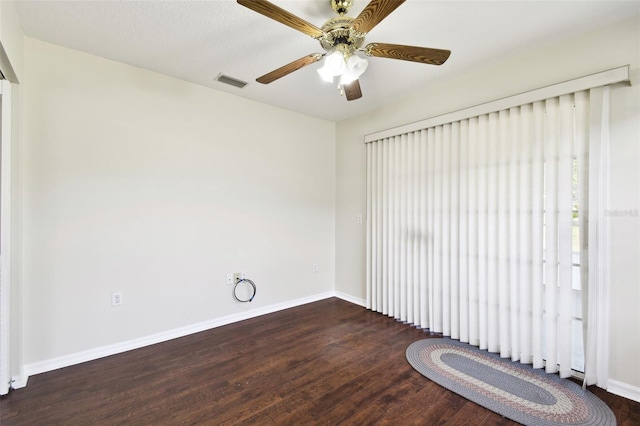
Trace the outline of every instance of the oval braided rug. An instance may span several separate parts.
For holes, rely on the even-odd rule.
[[[412,343],[406,350],[407,360],[418,372],[442,386],[480,405],[517,422],[527,425],[555,426],[560,425],[616,425],[615,416],[606,404],[589,391],[582,389],[580,385],[554,374],[547,374],[541,369],[534,369],[530,366],[500,358],[499,355],[486,352],[464,343],[448,339],[426,339]]]

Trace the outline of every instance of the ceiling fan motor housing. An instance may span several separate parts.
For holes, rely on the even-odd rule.
[[[319,39],[321,45],[326,52],[341,51],[347,57],[351,55],[364,44],[364,35],[360,35],[356,33],[350,28],[354,18],[346,16],[339,16],[328,20],[321,28],[327,36]]]

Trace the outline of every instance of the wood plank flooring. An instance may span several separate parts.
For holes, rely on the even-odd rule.
[[[20,425],[142,425],[227,424],[338,425],[390,424],[397,425],[512,425],[516,424],[429,381],[411,368],[405,358],[406,347],[414,341],[433,336],[415,328],[341,300],[332,298],[117,355],[31,377],[26,388],[13,391],[0,401],[0,422],[1,426]],[[640,404],[594,388],[594,392],[612,408],[620,425],[640,425]]]

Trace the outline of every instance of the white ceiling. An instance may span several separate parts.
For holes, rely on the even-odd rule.
[[[315,71],[322,63],[310,65],[266,86],[255,82],[255,78],[308,54],[324,52],[316,40],[237,4],[235,0],[181,1],[36,1],[20,0],[17,7],[23,29],[27,36],[157,72],[268,104],[336,122],[375,109],[389,101],[407,96],[413,90],[445,76],[454,76],[475,67],[483,67],[542,45],[590,31],[640,14],[640,1],[443,1],[409,0],[397,9],[368,34],[365,43],[381,42],[449,49],[453,54],[443,66],[435,66],[381,58],[369,58],[369,67],[360,80],[363,95],[361,99],[348,102],[333,85],[323,82]],[[271,0],[276,4],[319,27],[335,14],[329,6],[329,0]],[[214,80],[219,72],[251,83],[240,90]],[[368,0],[355,0],[349,15],[355,17],[367,4]]]

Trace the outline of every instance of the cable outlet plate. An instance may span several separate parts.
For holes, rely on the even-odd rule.
[[[247,275],[248,274],[244,271],[240,272],[230,273],[227,273],[226,278],[226,285],[232,285],[242,279],[246,279]]]

